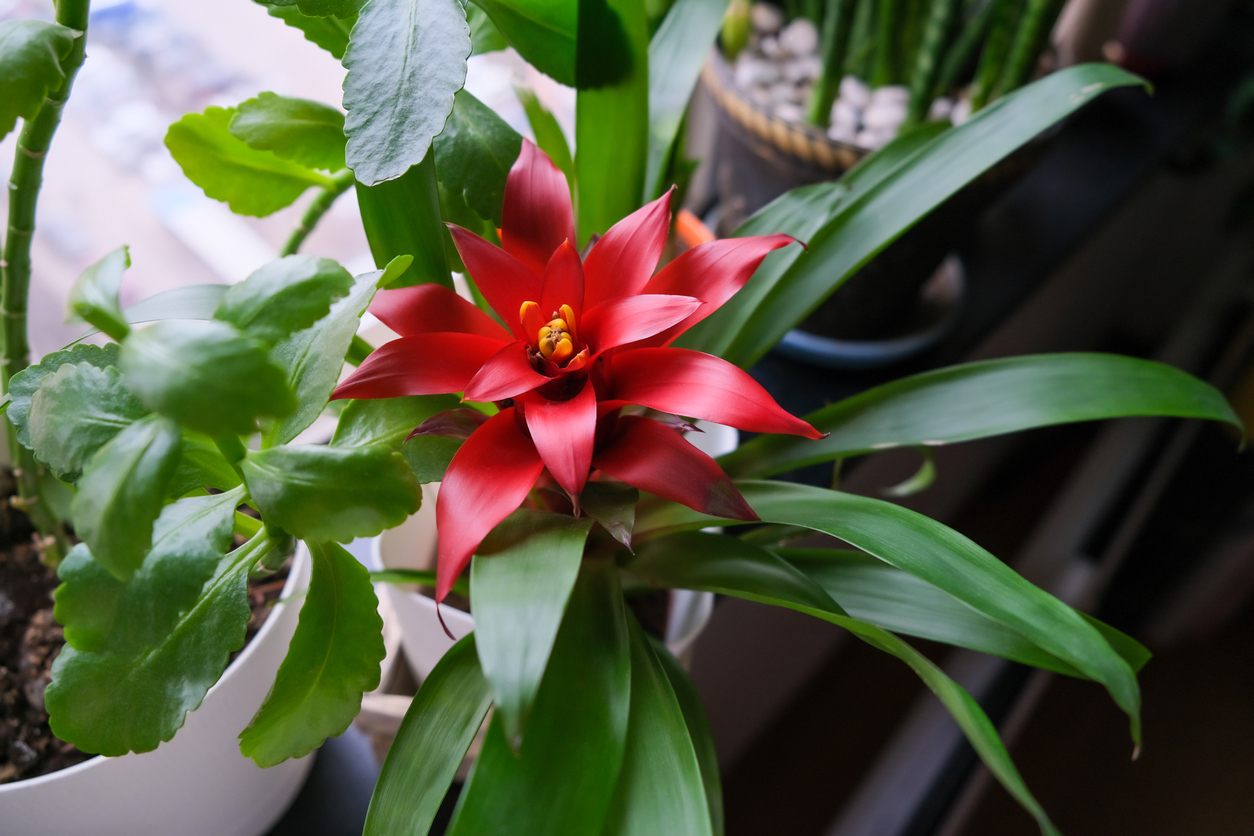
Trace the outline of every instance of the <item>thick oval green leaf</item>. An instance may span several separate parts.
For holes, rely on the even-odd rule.
[[[778,549],[774,552],[817,583],[852,616],[892,631],[992,654],[1066,675],[1083,677],[1073,666],[1041,649],[1013,630],[975,610],[926,582],[865,553],[847,550]],[[1148,660],[1151,654],[1135,640],[1083,613],[1079,612],[1137,672]]]
[[[436,170],[440,185],[451,193],[457,195],[484,220],[490,220],[495,228],[501,227],[501,215],[506,178],[521,149],[522,137],[496,114],[464,89],[457,93],[452,111],[442,133],[434,140]]]
[[[399,178],[370,187],[357,183],[356,190],[363,225],[376,266],[382,268],[405,255],[413,259],[413,268],[400,281],[384,282],[382,286],[397,287],[431,282],[453,289],[445,245],[446,230],[443,224],[439,189],[435,165],[435,154],[430,154]]]
[[[648,48],[649,78],[649,129],[645,200],[651,200],[661,195],[666,185],[662,179],[702,66],[720,29],[729,0],[676,0],[650,40]]]
[[[990,720],[970,695],[918,651],[892,633],[847,615],[819,586],[783,560],[761,548],[735,538],[694,532],[654,541],[642,547],[625,571],[662,586],[711,591],[800,611],[841,626],[869,644],[904,661],[914,670],[946,707],[990,771],[1009,792],[1035,818],[1043,834],[1057,836],[1058,832],[1023,782]]]
[[[188,178],[210,197],[227,203],[232,211],[242,215],[264,216],[290,205],[310,186],[328,187],[333,185],[331,178],[298,163],[281,159],[272,152],[254,149],[230,133],[229,126],[236,110],[209,106],[202,114],[190,113],[170,126],[165,139],[165,144]]]
[[[631,704],[626,748],[616,793],[603,832],[604,836],[653,836],[664,833],[675,833],[690,836],[712,836],[711,822],[700,768],[683,713],[665,672],[635,618],[628,617],[631,642]]]
[[[443,411],[458,407],[459,399],[454,395],[431,395],[369,400],[350,400],[341,413],[331,444],[340,447],[357,447],[372,444],[385,444],[398,451],[406,437],[427,419]]]
[[[376,784],[365,823],[364,836],[396,836],[428,833],[450,785],[491,704],[491,694],[479,666],[474,636],[470,635],[461,640],[444,655],[418,690],[390,747]]]
[[[719,460],[731,476],[769,475],[832,459],[903,446],[935,446],[1057,424],[1131,416],[1175,416],[1225,421],[1239,428],[1243,425],[1218,389],[1166,364],[1117,355],[1072,353],[998,359],[948,367],[896,380],[810,414],[806,419],[830,436],[814,442],[782,436],[760,436]]]
[[[203,434],[184,429],[179,462],[166,493],[167,497],[182,497],[190,492],[210,488],[221,491],[227,491],[242,484],[242,480],[211,438]]]
[[[238,105],[229,125],[230,133],[254,149],[270,151],[280,159],[293,161],[309,168],[337,171],[345,167],[345,136],[343,130],[344,116],[339,110],[316,101],[280,96],[271,92],[262,92],[255,98],[247,100]]]
[[[463,440],[433,435],[419,435],[405,441],[400,449],[405,460],[421,484],[425,484],[442,481],[452,459],[463,442]]]
[[[485,11],[509,45],[515,48],[523,58],[542,72],[567,86],[576,86],[576,64],[580,3],[563,0],[475,0],[476,4]]]
[[[353,277],[332,259],[297,254],[275,260],[255,271],[243,281],[230,287],[222,298],[213,318],[230,323],[249,335],[271,345],[313,325],[328,314],[334,302],[349,293],[354,283]]]
[[[112,756],[150,751],[174,736],[189,711],[195,710],[225,669],[230,653],[244,647],[250,614],[247,590],[248,571],[267,553],[272,543],[261,535],[222,559],[212,577],[169,630],[151,646],[133,655],[78,650],[66,645],[53,665],[51,682],[44,697],[53,733],[84,751]]]
[[[46,464],[63,480],[74,481],[83,470],[95,452],[130,424],[149,412],[125,386],[117,369],[113,367],[98,368],[88,363],[63,365],[45,378],[31,401],[29,424],[31,447],[38,460]]]
[[[327,17],[332,16],[340,18],[352,19],[356,16],[361,6],[365,5],[365,0],[270,0],[276,6],[297,7],[302,14],[312,17]]]
[[[269,360],[266,345],[222,321],[167,321],[154,324],[132,333],[122,346],[119,364],[126,385],[152,410],[168,416],[193,429],[215,436],[228,432],[244,435],[254,431],[257,416],[286,416],[299,406],[280,368]]]
[[[128,580],[140,566],[152,543],[153,523],[161,512],[166,492],[179,458],[181,438],[177,424],[162,416],[151,415],[136,422],[120,432],[94,455],[80,480],[71,508],[75,532],[89,547],[95,559],[120,580]]]
[[[33,119],[41,109],[46,96],[60,87],[65,77],[60,62],[68,56],[75,39],[82,35],[67,27],[38,20],[0,20],[0,140],[13,129],[18,117],[28,120]]]
[[[471,597],[480,666],[494,694],[494,704],[506,741],[516,750],[523,743],[525,728],[579,569],[591,521],[553,513],[520,509],[499,525],[478,548],[471,567]]]
[[[85,543],[77,545],[57,569],[61,584],[55,592],[55,618],[64,626],[66,642],[75,649],[133,657],[159,645],[170,633],[182,615],[194,606],[206,582],[210,580],[231,543],[233,516],[245,493],[240,488],[220,494],[186,498],[165,507],[153,527],[153,546],[129,583],[120,581],[94,559]]]
[[[569,601],[528,725],[528,731],[518,754],[511,750],[498,720],[491,721],[483,748],[467,783],[447,833],[451,836],[508,833],[512,836],[546,836],[597,833],[603,828],[617,782],[625,748],[630,703],[631,665],[624,606],[616,568],[608,559],[585,560]]]
[[[6,413],[8,419],[17,429],[17,440],[26,447],[31,448],[30,431],[28,420],[32,399],[45,378],[65,364],[88,364],[102,369],[118,365],[120,346],[114,343],[109,343],[103,346],[81,344],[45,355],[39,363],[29,366],[14,376],[9,383],[10,399]]]
[[[363,693],[379,686],[381,662],[386,654],[377,600],[367,569],[337,543],[308,542],[312,563],[312,575],[292,641],[268,696],[246,729],[239,734],[241,752],[262,767],[273,766],[289,758],[305,756],[328,738],[342,734],[360,710]]]
[[[470,33],[464,9],[458,0],[372,0],[362,11],[352,31],[343,63],[348,72],[345,79],[343,104],[348,113],[343,129],[348,136],[347,159],[359,182],[370,185],[397,178],[424,159],[434,137],[440,133],[452,109],[454,94],[464,86],[467,60],[471,52]]]
[[[246,485],[265,522],[301,539],[347,541],[357,537],[374,536],[397,525],[419,509],[421,498],[419,485],[401,456],[384,445],[350,448],[315,445],[288,445],[249,453],[241,464]]]
[[[327,51],[338,60],[342,58],[348,45],[350,32],[356,20],[356,15],[344,18],[331,16],[319,17],[304,15],[296,5],[283,5],[265,0],[253,0],[266,8],[270,15],[301,31],[306,39]]]
[[[810,251],[798,257],[795,265],[768,289],[761,287],[762,276],[750,282],[755,288],[725,305],[730,321],[744,315],[739,309],[746,304],[753,310],[722,357],[745,368],[752,365],[842,283],[894,240],[960,189],[1046,129],[1110,89],[1144,83],[1142,79],[1110,64],[1086,64],[1063,69],[998,100],[958,127],[948,130],[914,154],[861,198],[843,204],[831,221],[809,241]],[[706,328],[717,331],[719,324],[712,321]]]
[[[68,302],[73,315],[99,329],[119,341],[125,338],[130,329],[118,303],[118,293],[125,270],[131,265],[127,246],[121,246],[91,265],[80,274],[71,290]]]
[[[218,284],[201,284],[179,287],[157,293],[125,308],[123,314],[127,322],[132,324],[171,319],[185,319],[206,320],[211,318],[230,286]]]
[[[472,55],[498,51],[508,48],[508,43],[495,25],[483,10],[472,2],[467,2],[466,7],[467,19],[471,34]]]
[[[724,832],[724,815],[717,752],[705,709],[694,682],[680,663],[661,642],[649,637],[650,645],[669,682],[681,709],[700,769],[713,836],[721,836]]]

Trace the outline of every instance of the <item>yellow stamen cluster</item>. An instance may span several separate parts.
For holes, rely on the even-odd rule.
[[[520,318],[526,331],[535,334],[534,343],[541,355],[552,362],[560,365],[570,358],[574,353],[575,332],[573,311],[569,305],[562,305],[559,311],[554,311],[548,323],[540,324],[539,306],[533,301],[524,302],[520,310]]]

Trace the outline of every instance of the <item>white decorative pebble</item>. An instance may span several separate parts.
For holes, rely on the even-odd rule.
[[[843,124],[834,122],[828,129],[828,134],[829,138],[835,141],[853,144],[856,140],[857,132],[856,125]]]
[[[801,56],[812,55],[817,51],[819,38],[817,29],[811,21],[805,18],[797,18],[786,26],[779,34],[779,45],[781,50],[792,56]]]
[[[833,125],[837,124],[846,125],[855,131],[861,120],[861,110],[843,98],[834,101],[830,114],[830,121]]]
[[[763,37],[759,45],[759,51],[768,58],[773,59],[779,59],[783,54],[776,37],[767,37]]]
[[[874,150],[877,150],[888,142],[891,138],[890,136],[870,129],[865,129],[859,132],[855,138],[855,144],[861,147]]]
[[[933,101],[929,108],[928,119],[931,121],[940,121],[949,117],[954,105],[953,100],[947,97],[940,97]]]
[[[792,84],[786,81],[780,81],[770,87],[770,97],[773,102],[779,103],[800,104],[804,99],[804,91]]]
[[[776,116],[788,122],[800,122],[804,120],[804,110],[802,106],[798,104],[785,102],[785,103],[776,104],[773,109]]]
[[[784,23],[784,12],[773,4],[758,2],[751,7],[751,19],[754,29],[761,33],[772,34],[779,31]]]
[[[960,99],[953,107],[950,113],[950,119],[955,126],[962,124],[970,118],[971,114],[971,102],[967,99]]]
[[[796,84],[807,82],[811,82],[818,77],[822,68],[821,60],[815,54],[791,60],[783,66],[783,74],[785,78]]]
[[[899,85],[888,85],[873,90],[870,95],[870,103],[875,104],[880,103],[905,105],[909,101],[910,93],[907,87]]]
[[[859,109],[866,107],[870,100],[870,91],[867,85],[855,76],[847,75],[842,78],[839,89],[839,97]]]
[[[735,70],[735,82],[742,88],[748,88],[754,85],[766,86],[772,84],[781,78],[781,70],[776,63],[753,56],[743,52],[737,59]]]
[[[862,113],[862,121],[866,128],[877,131],[896,131],[906,116],[906,103],[883,101],[873,101]]]

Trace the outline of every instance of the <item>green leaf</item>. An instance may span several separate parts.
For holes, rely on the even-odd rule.
[[[639,499],[639,493],[637,489],[623,483],[609,482],[588,482],[580,496],[580,503],[584,511],[613,537],[630,550],[635,519],[635,509]]]
[[[648,140],[649,106],[648,22],[642,0],[587,0],[580,4],[579,27],[581,89],[577,93],[576,152],[578,232],[581,242],[587,242],[593,233],[605,234],[611,226],[639,207],[644,190]],[[623,72],[614,71],[612,75],[584,86],[585,51],[612,53],[604,60],[621,62]],[[620,59],[612,56],[617,40],[609,35],[615,31],[622,42]]]
[[[295,333],[310,327],[328,314],[334,302],[349,293],[354,283],[353,277],[332,259],[297,254],[275,260],[255,271],[244,281],[234,285],[226,292],[213,316],[268,344],[273,345]]]
[[[336,543],[308,542],[312,563],[312,578],[301,609],[299,622],[275,682],[261,707],[240,736],[240,751],[262,767],[274,766],[289,758],[301,757],[321,745],[326,738],[342,734],[360,710],[362,694],[378,686],[385,650],[377,599],[366,568]]]
[[[102,346],[81,344],[45,355],[39,363],[29,366],[14,376],[9,383],[9,395],[11,399],[6,414],[8,419],[17,429],[17,440],[27,448],[31,447],[30,430],[28,422],[32,399],[45,378],[65,364],[89,364],[101,369],[116,365],[119,358],[120,347],[113,342]]]
[[[1137,77],[1109,64],[1084,64],[1063,69],[996,101],[960,126],[943,133],[903,163],[862,197],[844,204],[834,218],[809,242],[811,250],[769,289],[758,285],[743,300],[732,298],[727,316],[733,320],[742,315],[742,305],[753,310],[723,356],[741,367],[749,367],[822,302],[837,287],[895,239],[955,193],[1044,130],[1110,89],[1145,83]],[[760,305],[750,300],[755,296],[763,299]]]
[[[466,3],[467,19],[471,35],[472,55],[498,51],[508,48],[508,43],[492,21],[482,9],[473,3]]]
[[[554,116],[541,102],[532,90],[516,84],[514,88],[518,98],[523,105],[537,145],[565,175],[573,192],[575,178],[574,164],[565,134]]]
[[[364,836],[393,836],[397,834],[424,834],[428,832],[452,781],[491,704],[491,695],[478,663],[474,636],[470,635],[455,644],[440,660],[418,690],[389,749],[373,793],[364,828]]]
[[[421,506],[420,488],[401,456],[384,445],[350,448],[315,445],[287,445],[249,453],[240,464],[248,489],[265,522],[302,539],[347,541],[357,537],[370,537],[401,523]]]
[[[131,265],[127,246],[121,246],[87,268],[80,274],[71,290],[68,302],[73,315],[99,329],[120,342],[131,330],[118,304],[118,293],[125,270]]]
[[[154,324],[132,333],[122,346],[119,364],[126,385],[152,410],[168,416],[186,426],[214,437],[229,432],[243,435],[254,431],[257,416],[284,416],[293,412],[299,404],[284,380],[283,370],[269,360],[265,344],[222,321],[167,321]]]
[[[192,491],[207,488],[223,491],[229,490],[242,484],[241,479],[229,462],[225,459],[212,439],[204,434],[184,429],[182,433],[182,442],[179,462],[166,493],[167,497],[181,497]]]
[[[357,447],[372,444],[385,444],[394,450],[400,450],[405,439],[411,432],[429,418],[443,411],[458,407],[459,399],[454,395],[428,395],[369,400],[350,400],[341,413],[330,445],[341,447]]]
[[[181,438],[178,426],[168,419],[153,415],[139,420],[120,432],[95,454],[79,481],[72,507],[75,532],[89,547],[95,559],[121,580],[128,580],[141,564],[152,543],[153,523],[161,512],[164,498],[178,461]]]
[[[399,450],[420,483],[425,484],[442,481],[452,458],[463,443],[462,440],[433,435],[419,435],[405,441]]]
[[[894,634],[849,616],[817,585],[786,562],[763,549],[735,538],[694,532],[651,542],[639,548],[636,558],[624,571],[659,585],[709,591],[801,611],[843,627],[865,642],[906,662],[941,700],[994,776],[1036,820],[1043,834],[1054,836],[1059,834],[1022,780],[990,721],[970,695],[924,656]]]
[[[579,569],[591,521],[553,513],[520,509],[495,528],[476,551],[471,568],[471,597],[480,666],[493,691],[495,708],[506,740],[516,751],[523,742],[525,728]]]
[[[279,159],[292,161],[309,168],[336,171],[345,167],[345,150],[346,138],[343,131],[344,117],[339,110],[316,101],[280,96],[270,92],[262,92],[255,98],[247,100],[238,105],[229,125],[230,133],[253,149],[273,152]]]
[[[356,19],[356,15],[343,19],[335,17],[316,17],[304,15],[295,5],[281,5],[263,0],[253,0],[259,4],[265,6],[270,15],[301,31],[306,39],[327,51],[337,59],[342,59],[349,42],[349,34]]]
[[[171,319],[207,320],[211,318],[230,286],[218,284],[200,284],[173,288],[150,296],[124,309],[123,313],[127,322],[132,324]]]
[[[211,198],[226,202],[233,212],[244,215],[265,216],[289,205],[311,186],[328,187],[334,185],[330,177],[294,162],[281,159],[271,152],[253,149],[230,133],[229,124],[237,112],[233,109],[209,107],[202,114],[190,113],[170,126],[164,142],[187,176]]]
[[[452,111],[442,133],[434,140],[436,170],[439,183],[451,193],[459,196],[481,217],[499,228],[506,180],[510,169],[520,152],[522,139],[508,124],[464,89],[457,93]]]
[[[1084,677],[1072,665],[1041,649],[1020,634],[970,607],[926,582],[862,552],[843,550],[778,549],[774,552],[818,584],[852,616],[900,634],[909,635],[988,653],[1074,677]],[[1149,660],[1149,652],[1133,639],[1083,613],[1078,614],[1097,629],[1135,672]]]
[[[1119,417],[1164,415],[1225,421],[1241,428],[1241,422],[1218,390],[1184,372],[1161,363],[1116,355],[1075,353],[997,359],[944,368],[896,380],[824,408],[806,417],[818,429],[831,434],[825,439],[797,443],[784,436],[760,436],[719,460],[730,475],[768,475],[827,460],[904,446],[935,446],[1058,424]]]
[[[327,17],[332,16],[351,19],[356,17],[360,7],[365,5],[365,0],[269,0],[274,6],[295,6],[302,14],[312,17]]]
[[[490,723],[483,748],[468,780],[447,833],[452,836],[506,833],[516,836],[598,833],[604,824],[616,786],[625,749],[630,701],[631,663],[623,601],[616,568],[608,559],[585,560],[569,602],[518,754],[511,750],[498,719]]]
[[[120,373],[113,367],[98,368],[88,363],[63,365],[45,378],[31,401],[29,428],[31,447],[38,460],[48,465],[59,478],[72,481],[81,473],[95,452],[131,423],[147,414],[147,410],[123,384]]]
[[[64,626],[66,642],[75,649],[133,657],[160,644],[185,612],[194,606],[205,583],[211,578],[231,543],[233,514],[243,499],[242,488],[219,494],[186,498],[165,507],[154,525],[152,547],[130,582],[121,582],[93,558],[86,544],[77,545],[57,569],[61,584],[55,592],[55,618]]]
[[[664,181],[665,169],[703,64],[720,29],[729,0],[676,0],[650,41],[648,48],[649,80],[649,131],[644,200],[651,200],[661,195],[667,185]]]
[[[148,649],[132,655],[84,651],[66,645],[56,659],[44,700],[54,734],[88,752],[117,756],[130,752],[146,752],[171,739],[184,722],[187,711],[195,710],[226,667],[230,653],[244,647],[250,614],[247,591],[248,572],[268,551],[272,542],[260,536],[220,560],[211,579],[179,615],[177,622]]]
[[[557,0],[475,0],[476,4],[485,11],[509,45],[514,47],[527,62],[565,86],[575,86],[580,3]]]
[[[711,822],[700,768],[683,713],[665,672],[634,616],[628,618],[631,649],[631,704],[626,748],[614,800],[603,831],[604,836],[652,836],[663,833],[681,833],[690,836],[712,836]]]
[[[348,349],[377,288],[377,283],[388,275],[385,271],[375,271],[355,277],[350,294],[335,303],[328,314],[309,328],[293,334],[275,347],[269,357],[282,371],[288,385],[295,394],[297,403],[296,410],[282,420],[266,425],[264,443],[270,445],[287,443],[312,424],[325,407],[340,375]]]
[[[667,677],[681,709],[700,769],[713,836],[721,836],[724,832],[724,817],[717,751],[703,703],[694,683],[684,668],[661,642],[649,637],[650,646]]]
[[[467,59],[471,52],[470,31],[460,0],[372,0],[362,11],[352,32],[343,63],[348,72],[344,82],[344,108],[349,112],[343,128],[348,137],[347,160],[359,181],[369,186],[397,178],[424,159],[434,137],[441,132],[453,106],[454,94],[464,86]]]
[[[381,268],[401,256],[411,256],[414,261],[413,269],[403,283],[391,283],[393,287],[431,282],[453,289],[444,243],[446,230],[442,222],[434,153],[396,180],[388,181],[372,187],[357,184],[356,191],[364,228],[375,264]]]
[[[13,130],[18,116],[29,121],[39,113],[47,96],[61,86],[65,77],[60,61],[68,56],[76,38],[82,34],[58,24],[34,20],[0,20],[0,139]]]

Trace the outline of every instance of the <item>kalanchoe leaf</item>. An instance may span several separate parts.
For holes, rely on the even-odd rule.
[[[310,255],[297,254],[275,260],[255,271],[244,281],[230,287],[214,312],[214,318],[234,325],[242,331],[272,346],[294,333],[310,327],[328,314],[333,303],[350,292],[354,283],[353,277],[335,261]]]
[[[122,311],[128,323],[133,324],[172,319],[187,319],[206,320],[211,318],[230,286],[218,284],[200,284],[177,287],[157,293],[129,306]]]
[[[350,400],[342,412],[331,442],[333,446],[354,447],[383,442],[398,451],[413,428],[426,422],[434,415],[455,406],[459,401],[454,395],[436,395],[432,396],[413,396],[374,400]]]
[[[284,5],[278,0],[253,0],[260,5],[265,6],[270,15],[301,31],[306,39],[325,50],[338,60],[342,58],[347,47],[352,27],[356,20],[355,14],[350,17],[319,17],[304,15],[296,5]]]
[[[212,439],[204,434],[184,429],[182,435],[183,439],[178,465],[167,489],[167,497],[181,497],[192,491],[207,488],[226,491],[240,485],[242,481],[234,469],[221,453]]]
[[[433,435],[420,435],[407,440],[401,447],[401,453],[418,480],[422,484],[442,481],[453,457],[460,448],[462,442],[454,439]]]
[[[287,653],[265,702],[240,736],[240,751],[264,768],[294,757],[301,757],[322,744],[326,738],[342,734],[360,710],[362,694],[377,687],[385,651],[377,599],[366,568],[338,544],[313,541],[308,544],[312,560],[312,578],[301,609],[299,622]]]
[[[430,435],[451,439],[464,440],[475,430],[488,420],[490,416],[478,410],[470,408],[454,408],[442,412],[427,419],[409,434],[405,440],[407,441],[417,436]]]
[[[130,266],[129,250],[123,245],[88,267],[81,273],[70,292],[69,305],[73,315],[87,322],[120,342],[131,330],[118,304],[118,293],[125,270]]]
[[[230,133],[254,149],[271,151],[280,159],[293,161],[310,168],[337,171],[345,166],[344,152],[346,140],[343,131],[344,115],[337,109],[316,101],[280,96],[270,92],[262,92],[256,97],[239,104],[229,126]]]
[[[48,465],[59,478],[72,481],[77,478],[96,451],[136,420],[149,412],[124,385],[116,367],[98,368],[88,363],[63,365],[45,378],[32,399],[28,422],[31,446],[38,460]]]
[[[35,20],[0,20],[0,140],[12,130],[18,117],[28,120],[33,119],[42,107],[46,96],[60,86],[64,78],[61,62],[70,52],[75,39],[82,34],[58,24]]]
[[[635,517],[635,508],[640,496],[638,489],[620,482],[598,481],[589,481],[580,496],[581,508],[612,536],[630,550]]]
[[[508,43],[492,21],[480,7],[472,2],[466,2],[467,19],[471,31],[472,55],[498,51],[508,48]]]
[[[248,490],[266,522],[302,539],[347,541],[357,537],[374,536],[400,523],[421,506],[420,487],[401,456],[384,445],[350,448],[309,445],[288,445],[250,453],[241,464]]]
[[[522,139],[507,123],[467,91],[463,89],[456,94],[453,109],[441,133],[434,140],[436,170],[440,186],[459,197],[482,219],[491,221],[494,227],[500,227],[502,220],[501,214],[506,178],[520,151]]]
[[[136,421],[116,436],[96,453],[78,483],[79,490],[72,504],[72,515],[76,532],[89,547],[95,559],[121,580],[128,580],[141,564],[152,543],[153,523],[161,512],[164,498],[178,461],[181,438],[178,426],[169,419],[153,415]]]
[[[278,7],[297,7],[302,14],[312,17],[322,17],[333,16],[341,18],[351,18],[356,16],[360,7],[364,4],[363,0],[268,0],[269,4]]]
[[[31,407],[31,400],[45,378],[65,364],[89,364],[101,369],[118,365],[120,346],[112,342],[103,346],[80,344],[66,350],[56,351],[44,356],[38,363],[24,369],[11,379],[9,389],[11,399],[6,414],[9,420],[17,429],[18,441],[30,449],[31,444],[28,420]]]
[[[181,321],[158,323],[134,332],[123,345],[119,364],[126,385],[151,409],[173,418],[185,426],[215,436],[225,433],[248,434],[254,430],[257,416],[285,416],[299,405],[284,379],[283,371],[269,360],[265,344],[222,321]]]

